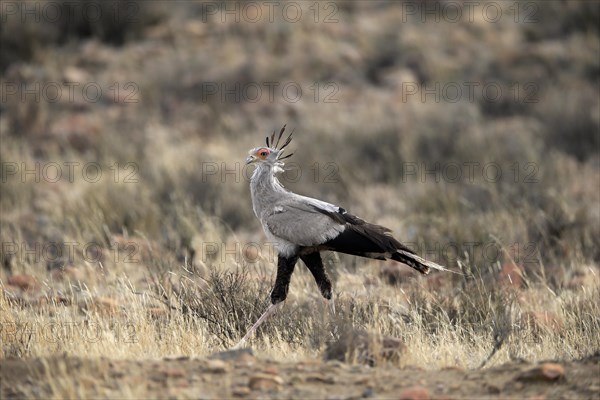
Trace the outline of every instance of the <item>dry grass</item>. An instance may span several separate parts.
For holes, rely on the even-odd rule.
[[[3,30],[2,85],[77,81],[98,83],[107,94],[111,84],[134,82],[139,102],[66,100],[47,102],[8,96],[0,106],[0,160],[3,164],[0,229],[2,245],[0,280],[5,296],[0,296],[2,351],[4,357],[43,357],[58,354],[129,359],[159,358],[168,355],[206,355],[232,346],[265,308],[275,271],[274,257],[252,213],[242,162],[247,149],[263,143],[264,134],[284,123],[296,129],[294,161],[302,175],[286,174],[282,180],[292,189],[337,203],[365,218],[387,226],[419,252],[464,274],[422,278],[401,270],[399,284],[389,285],[381,273],[384,263],[342,256],[326,257],[335,285],[338,314],[331,318],[307,270],[299,263],[284,309],[262,328],[250,344],[262,354],[285,360],[320,357],[328,342],[354,328],[401,338],[407,347],[398,364],[434,369],[447,366],[478,367],[497,346],[488,366],[514,359],[576,359],[600,348],[599,276],[600,246],[598,115],[598,39],[593,17],[599,11],[585,2],[568,2],[567,11],[540,3],[542,20],[534,24],[473,22],[424,24],[414,21],[402,23],[402,8],[389,3],[352,2],[340,5],[337,24],[315,24],[310,20],[230,24],[211,17],[204,24],[200,5],[189,2],[175,10],[140,5],[142,19],[118,32],[82,27],[69,38],[43,34],[52,26],[31,24],[24,42]],[[508,90],[515,84],[536,84],[535,102],[462,98],[459,102],[403,99],[402,82],[428,85],[471,82],[493,82]],[[256,102],[202,96],[207,83],[275,82],[300,84],[305,93],[298,103],[264,97]],[[58,162],[64,177],[57,182],[19,173],[23,165],[30,169]],[[66,179],[66,163],[99,164],[103,177],[93,182],[76,166],[73,182]],[[478,167],[470,177],[464,164],[500,167],[503,176],[491,180]],[[10,282],[19,274],[37,279],[27,291]],[[329,83],[335,83],[337,103],[323,103]],[[317,82],[322,90],[317,102],[310,88]],[[454,180],[451,165],[461,166],[462,176]],[[59,256],[43,251],[51,243]],[[8,173],[9,164],[20,169],[15,175]]]
[[[408,346],[398,364],[434,368],[456,366],[472,368],[482,364],[499,339],[504,343],[488,365],[496,365],[512,359],[575,359],[583,357],[598,346],[597,333],[600,328],[596,276],[579,288],[557,290],[539,283],[520,290],[500,287],[479,277],[436,288],[420,277],[411,278],[400,286],[388,287],[377,277],[375,264],[339,276],[337,287],[337,315],[331,317],[326,306],[317,294],[311,276],[300,267],[293,281],[290,297],[283,310],[261,329],[251,344],[257,350],[276,359],[302,359],[320,357],[326,345],[343,333],[356,328],[400,338]],[[89,278],[82,281],[43,281],[45,296],[23,295],[12,298],[14,288],[9,286],[1,305],[4,317],[2,326],[4,356],[31,357],[49,356],[56,353],[125,359],[159,358],[168,355],[204,356],[233,346],[266,307],[274,266],[266,263],[260,266],[240,266],[228,271],[211,271],[206,278],[177,266],[161,275],[147,272],[144,278],[132,279],[139,271],[115,273],[91,283]],[[591,268],[583,273],[597,274],[597,270]]]

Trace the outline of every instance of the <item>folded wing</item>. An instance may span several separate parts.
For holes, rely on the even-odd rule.
[[[360,218],[348,213],[343,208],[318,200],[298,195],[284,203],[280,203],[265,219],[268,230],[275,236],[291,243],[304,247],[314,247],[318,250],[329,250],[359,256],[377,259],[391,259],[403,263],[426,275],[431,268],[445,270],[442,266],[430,261],[423,259],[393,237],[389,229],[379,225],[368,223]]]
[[[314,247],[322,244],[339,235],[345,228],[345,224],[339,222],[331,218],[321,211],[328,210],[335,211],[338,207],[328,203],[302,196],[294,196],[284,202],[280,202],[277,206],[266,215],[263,216],[263,220],[266,227],[274,236],[299,246],[308,247]]]

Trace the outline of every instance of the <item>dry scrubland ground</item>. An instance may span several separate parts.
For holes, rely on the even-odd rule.
[[[0,117],[2,176],[0,234],[2,243],[1,352],[2,397],[91,396],[252,396],[313,397],[408,396],[491,396],[598,397],[600,317],[599,292],[600,228],[598,2],[534,2],[536,20],[524,22],[505,6],[506,17],[493,24],[481,17],[454,23],[404,19],[402,3],[350,2],[322,10],[317,24],[305,3],[305,17],[293,24],[280,17],[258,23],[221,21],[221,14],[208,14],[201,4],[135,3],[136,19],[113,24],[115,7],[103,9],[103,19],[92,23],[74,14],[54,24],[8,18],[1,28],[2,103]],[[275,271],[274,256],[252,214],[242,162],[247,149],[262,144],[264,134],[284,123],[295,129],[296,169],[283,177],[287,187],[334,202],[369,220],[390,227],[401,240],[463,275],[434,274],[424,279],[403,266],[329,254],[327,264],[335,283],[338,314],[330,316],[309,274],[299,264],[283,311],[271,319],[249,343],[257,356],[238,354],[227,360],[209,360],[205,357],[231,347],[265,308]],[[9,94],[12,85],[99,84],[104,96],[92,102],[78,89],[54,102]],[[470,82],[498,85],[503,95],[494,100],[477,89],[454,100],[406,95],[407,84],[432,87]],[[257,102],[209,94],[207,85],[257,85],[266,90]],[[304,95],[294,103],[277,91],[272,99],[267,95],[265,82],[296,83]],[[56,162],[64,176],[59,180],[45,167]],[[95,168],[83,170],[90,162],[101,166],[102,176],[95,180]],[[21,175],[38,164],[45,173]],[[337,22],[322,21],[334,9]]]

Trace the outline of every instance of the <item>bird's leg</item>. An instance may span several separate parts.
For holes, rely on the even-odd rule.
[[[271,304],[266,310],[248,331],[245,335],[234,347],[234,349],[239,348],[244,345],[247,340],[252,336],[259,326],[267,320],[269,316],[275,312],[283,303],[282,302],[275,304]]]
[[[280,255],[278,258],[278,266],[276,279],[271,295],[271,301],[273,305],[283,301],[287,298],[291,277],[298,258],[297,254],[290,257],[284,257]]]
[[[332,297],[332,298],[328,300],[327,300],[330,310],[331,314],[334,315],[336,314],[335,309],[335,304],[333,296]]]
[[[272,303],[245,335],[242,339],[234,348],[238,348],[242,346],[248,338],[252,336],[258,327],[264,323],[268,317],[272,314],[282,305],[284,300],[286,299],[292,274],[298,258],[297,254],[290,257],[284,257],[280,255],[278,258],[278,267],[276,279],[271,295],[271,301]]]
[[[300,255],[301,260],[305,263],[307,267],[311,272],[320,290],[323,297],[328,301],[330,310],[333,315],[335,315],[335,307],[333,298],[332,285],[330,280],[325,271],[319,251],[307,254]]]

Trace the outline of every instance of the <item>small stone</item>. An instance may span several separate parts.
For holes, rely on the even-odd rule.
[[[462,373],[465,371],[464,368],[457,366],[447,366],[441,369],[444,371],[455,371],[461,373]]]
[[[348,365],[338,360],[329,360],[325,365],[327,369],[332,370],[336,370],[340,368],[344,368]]]
[[[365,389],[361,395],[361,397],[365,398],[369,398],[374,396],[375,394],[375,390],[374,392],[373,388],[369,387],[370,388]]]
[[[264,371],[265,374],[275,375],[279,375],[279,371],[278,368],[274,367],[275,366],[271,366],[264,369]]]
[[[188,356],[176,355],[168,355],[164,357],[163,356],[163,360],[168,361],[183,361],[190,360],[190,357]]]
[[[539,366],[535,367],[524,372],[520,374],[517,378],[517,380],[522,381],[545,381],[549,382],[564,379],[565,375],[564,368],[560,364],[552,363],[544,363]]]
[[[311,382],[329,384],[335,384],[335,378],[330,376],[316,375],[311,375],[306,377],[306,382]]]
[[[244,397],[250,394],[252,392],[251,391],[248,387],[244,386],[237,386],[232,389],[232,395],[236,397]]]
[[[186,375],[184,370],[177,368],[169,368],[164,370],[163,369],[163,374],[168,378],[180,378],[185,376]]]
[[[288,378],[288,381],[291,386],[295,386],[304,383],[304,379],[301,376],[294,374]]]
[[[265,374],[256,374],[250,378],[248,386],[253,390],[275,390],[279,389],[279,387],[283,382],[282,377]]]
[[[369,377],[363,377],[355,380],[354,383],[356,385],[365,385],[371,382],[371,378]]]
[[[558,380],[564,377],[565,373],[564,368],[560,364],[550,363],[546,363],[541,366],[542,375],[549,380]]]
[[[419,386],[414,386],[402,390],[399,395],[399,400],[426,400],[431,398],[429,390],[423,387]]]
[[[90,80],[90,78],[88,73],[83,69],[72,66],[65,67],[63,74],[63,80],[67,82],[73,82],[82,83]]]
[[[214,360],[208,360],[206,364],[205,371],[209,372],[210,373],[219,374],[226,373],[229,369],[229,364],[222,360],[216,359],[212,359]]]
[[[501,388],[494,384],[488,384],[487,387],[488,392],[491,394],[498,394],[501,392]]]

